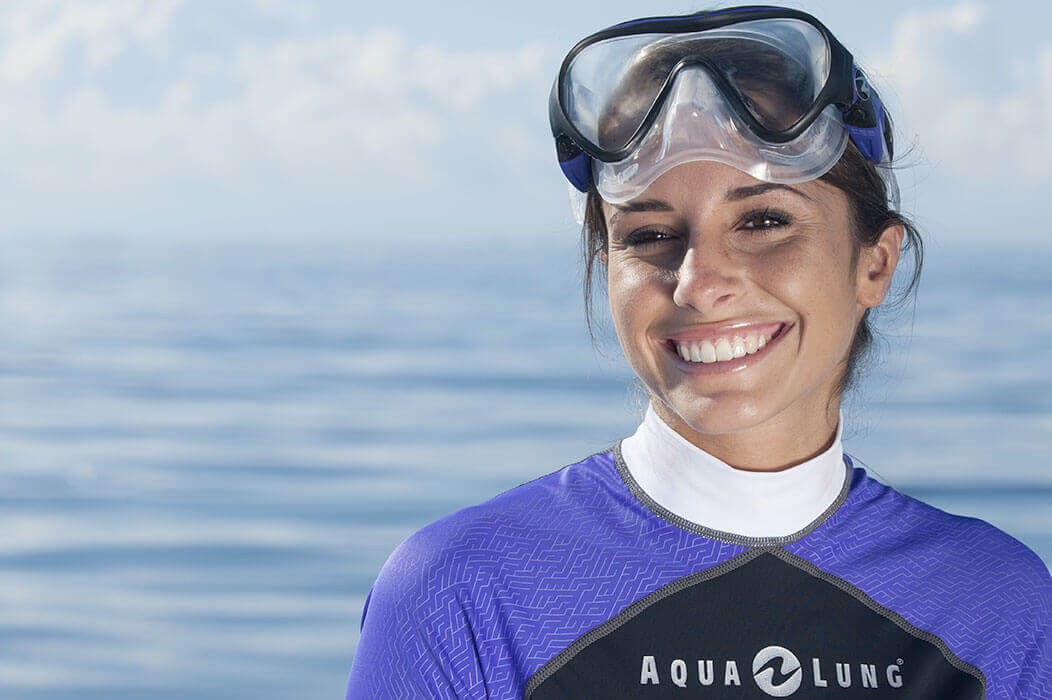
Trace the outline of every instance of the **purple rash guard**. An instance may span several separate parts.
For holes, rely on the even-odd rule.
[[[872,478],[845,458],[845,487],[830,508],[802,531],[785,537],[747,537],[715,532],[666,511],[637,486],[621,456],[620,445],[510,490],[482,504],[462,510],[425,527],[401,544],[384,565],[365,603],[361,638],[350,672],[347,699],[422,698],[929,698],[1052,699],[1052,580],[1044,563],[1023,544],[981,520],[951,515],[898,492]]]

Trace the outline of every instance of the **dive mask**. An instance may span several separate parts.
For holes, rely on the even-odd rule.
[[[592,182],[603,200],[617,204],[636,197],[663,173],[684,162],[710,160],[728,164],[764,181],[789,184],[817,179],[834,166],[851,138],[866,159],[886,166],[891,158],[892,138],[881,101],[847,51],[815,17],[801,11],[775,7],[742,7],[682,16],[645,18],[616,25],[581,40],[564,59],[550,96],[549,113],[560,166],[577,194],[577,209]],[[898,195],[890,168],[880,168],[893,201]]]

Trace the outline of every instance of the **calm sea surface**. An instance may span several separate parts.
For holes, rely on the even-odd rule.
[[[632,431],[640,415],[639,400],[608,329],[594,351],[583,324],[574,241],[549,237],[421,243],[377,236],[342,242],[157,242],[124,237],[18,238],[6,241],[0,272],[0,698],[342,698],[366,593],[388,553],[407,535],[434,519],[602,449]],[[915,315],[907,311],[885,334],[886,360],[847,407],[846,447],[888,482],[950,511],[984,517],[1052,561],[1052,386],[1052,278],[1048,251],[948,248],[932,249]]]

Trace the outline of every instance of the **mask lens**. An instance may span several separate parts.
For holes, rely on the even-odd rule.
[[[675,73],[687,66],[699,66],[722,77],[758,123],[771,131],[782,131],[792,126],[810,109],[828,79],[831,52],[821,33],[809,23],[792,19],[753,20],[707,31],[670,34],[643,34],[600,41],[580,51],[569,66],[562,87],[561,99],[570,120],[586,139],[605,151],[620,151],[630,143]]]
[[[569,119],[585,138],[603,150],[619,150],[627,145],[655,102],[668,75],[669,67],[654,59],[653,46],[668,35],[654,34],[642,34],[605,40],[588,46],[574,58],[567,71],[562,87],[562,103]]]

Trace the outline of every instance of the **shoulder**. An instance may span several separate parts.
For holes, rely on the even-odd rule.
[[[904,493],[873,478],[860,469],[856,468],[852,488],[858,495],[860,515],[870,536],[891,540],[900,556],[910,556],[916,566],[918,555],[942,569],[949,566],[966,574],[971,580],[997,582],[1009,577],[1029,589],[1043,592],[1045,597],[1052,596],[1052,578],[1046,565],[1037,554],[1017,539],[982,519],[950,513]]]
[[[377,585],[425,600],[435,600],[436,587],[448,588],[474,583],[490,569],[510,559],[523,562],[543,543],[566,539],[587,525],[589,512],[601,506],[601,495],[617,476],[610,451],[603,451],[508,490],[480,504],[461,509],[418,530],[399,545],[387,560],[377,580]]]
[[[347,697],[484,697],[483,668],[506,669],[511,657],[501,628],[506,617],[504,604],[520,596],[532,595],[513,572],[545,570],[543,554],[558,546],[559,538],[568,538],[589,503],[594,503],[610,473],[610,453],[600,453],[500,494],[482,504],[465,508],[423,527],[403,541],[388,558],[368,594],[362,616],[361,635],[352,668]],[[488,681],[514,685],[516,674],[498,672]]]
[[[981,669],[993,688],[1043,687],[1051,670],[1048,664],[1049,625],[1052,618],[1052,577],[1039,556],[1015,538],[982,519],[952,514],[905,494],[869,476],[862,468],[853,471],[850,491],[844,504],[825,524],[792,547],[822,569],[853,585],[868,597],[917,628],[940,638],[960,659]]]
[[[1040,557],[1020,541],[984,520],[952,514],[905,494],[856,470],[848,503],[848,514],[834,538],[845,544],[843,567],[857,580],[856,584],[876,599],[906,615],[922,628],[942,630],[961,650],[998,647],[1007,655],[1009,649],[1035,649],[1044,645],[1052,619],[1052,576]]]

